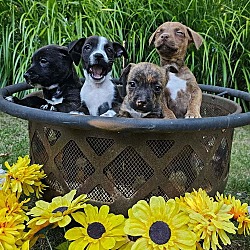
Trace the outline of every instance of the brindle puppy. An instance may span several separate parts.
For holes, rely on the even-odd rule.
[[[122,82],[126,85],[126,95],[124,99],[119,112],[119,116],[125,117],[140,118],[175,118],[172,112],[166,107],[162,106],[163,100],[163,90],[168,80],[168,71],[167,69],[148,62],[143,62],[136,64],[130,63],[123,71],[121,77]]]

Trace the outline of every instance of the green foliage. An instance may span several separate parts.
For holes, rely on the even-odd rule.
[[[149,61],[159,64],[159,59],[153,47],[149,46],[148,39],[157,26],[166,21],[180,21],[201,34],[204,39],[203,46],[196,52],[193,46],[189,49],[186,61],[188,65],[194,73],[199,83],[215,85],[250,91],[250,17],[250,0],[235,1],[227,0],[171,0],[167,1],[159,0],[122,0],[114,1],[106,0],[102,1],[98,0],[44,0],[40,1],[28,0],[0,1],[0,26],[1,32],[0,41],[2,45],[0,49],[0,69],[1,81],[0,86],[3,86],[23,81],[23,74],[28,68],[32,55],[36,49],[44,45],[53,43],[62,45],[66,45],[73,40],[91,35],[102,35],[121,43],[126,42],[126,46],[129,53],[129,62]],[[114,77],[119,77],[124,62],[117,59],[114,72]]]

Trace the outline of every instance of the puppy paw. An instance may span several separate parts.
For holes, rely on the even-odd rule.
[[[115,111],[113,110],[108,110],[108,111],[101,115],[99,116],[104,117],[113,117],[117,115]]]
[[[52,105],[49,110],[52,111],[57,111],[57,108],[53,105]]]
[[[11,96],[7,96],[6,98],[5,96],[5,100],[7,100],[7,101],[15,103],[15,98]]]
[[[57,111],[57,109],[54,105],[48,104],[44,104],[46,105],[43,105],[39,108],[43,110]]]
[[[201,117],[200,113],[196,112],[198,113],[187,112],[185,116],[185,118],[189,119],[190,118],[201,118]]]
[[[43,110],[48,110],[49,108],[49,104],[44,104],[46,105],[43,105],[39,108]]]
[[[69,114],[76,115],[86,115],[82,112],[76,111],[70,111]]]

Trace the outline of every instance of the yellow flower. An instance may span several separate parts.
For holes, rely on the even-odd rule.
[[[177,203],[180,203],[181,209],[189,213],[190,220],[189,225],[190,229],[196,233],[198,238],[199,239],[203,240],[203,249],[208,250],[212,248],[214,250],[218,248],[216,247],[222,248],[219,244],[219,238],[224,245],[231,244],[231,242],[226,232],[229,233],[235,234],[235,225],[229,220],[233,217],[229,213],[231,206],[223,203],[222,201],[216,203],[213,198],[209,197],[205,191],[201,189],[197,191],[194,190],[192,193],[186,193],[184,197],[176,198]]]
[[[16,163],[11,166],[10,166],[8,162],[5,162],[5,165],[8,171],[4,176],[6,179],[3,186],[3,190],[6,191],[9,189],[11,189],[13,193],[17,192],[19,196],[20,196],[22,192],[27,196],[31,195],[29,194],[35,192],[38,199],[41,195],[39,194],[42,193],[46,186],[42,184],[41,179],[45,178],[47,176],[46,175],[42,169],[41,171],[42,165],[41,165],[36,164],[30,165],[30,160],[28,155],[27,154],[24,158],[20,157],[18,157],[18,159]]]
[[[83,212],[77,212],[72,215],[75,221],[81,224],[84,227],[75,227],[68,230],[65,234],[65,238],[73,242],[69,245],[69,250],[81,250],[86,248],[86,250],[98,250],[111,249],[115,246],[117,242],[125,240],[125,235],[123,230],[124,226],[124,215],[116,215],[109,212],[109,206],[105,205],[100,207],[99,212],[97,207],[88,204],[84,209],[85,213]]]
[[[187,224],[189,222],[189,218],[187,214],[179,210],[179,207],[175,200],[171,199],[166,202],[163,197],[151,197],[149,204],[143,200],[138,201],[128,212],[129,217],[126,221],[124,230],[126,234],[133,236],[141,236],[133,245],[131,249],[134,250],[141,249],[150,250],[154,249],[161,250],[168,250],[166,249],[177,250],[196,249],[196,242],[197,238],[195,234],[188,229]]]
[[[16,243],[25,227],[23,223],[21,223],[25,220],[23,220],[21,215],[12,216],[8,216],[6,212],[6,209],[1,209],[0,212],[0,250],[15,249],[17,248]]]
[[[29,199],[28,199],[21,202],[18,201],[18,198],[17,198],[15,193],[12,193],[9,189],[6,193],[2,190],[0,190],[0,209],[6,209],[6,213],[10,216],[13,216],[20,215],[26,220],[28,220],[28,216],[26,214],[24,210],[28,208],[23,205],[29,201]]]
[[[248,210],[248,204],[246,203],[241,204],[241,201],[233,196],[229,195],[228,197],[221,194],[217,193],[216,198],[219,201],[223,201],[225,204],[232,205],[232,207],[230,211],[229,210],[229,214],[232,214],[234,219],[239,223],[238,226],[238,232],[239,234],[250,235],[250,218]]]
[[[68,193],[62,197],[60,196],[53,198],[51,203],[46,202],[42,200],[40,200],[36,202],[36,206],[31,209],[27,214],[32,216],[35,217],[28,222],[28,226],[29,225],[35,222],[35,225],[41,225],[47,222],[54,224],[54,223],[60,227],[64,227],[70,223],[71,222],[71,218],[69,215],[78,210],[85,207],[86,206],[85,202],[87,201],[85,193],[79,196],[74,200],[73,199],[76,193],[76,190],[73,190]]]

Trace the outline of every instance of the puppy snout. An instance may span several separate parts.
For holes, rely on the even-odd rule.
[[[27,71],[26,73],[23,74],[25,75],[23,75],[26,81],[30,79],[30,75]]]
[[[147,103],[146,99],[138,99],[136,102],[137,107],[141,108],[139,107],[145,107]]]
[[[103,54],[99,53],[95,53],[94,55],[95,59],[99,60],[102,59],[103,59]]]
[[[169,38],[169,34],[167,33],[162,33],[160,36],[161,39],[165,39]]]

